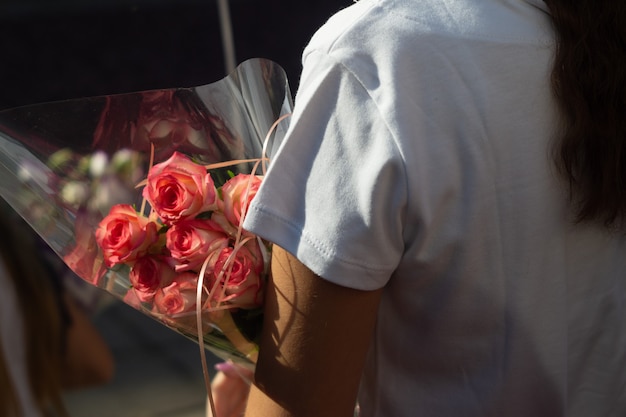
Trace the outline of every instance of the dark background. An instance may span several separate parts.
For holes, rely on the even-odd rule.
[[[190,87],[209,83],[222,78],[226,74],[217,4],[214,0],[0,0],[0,110],[40,102],[171,87]],[[281,0],[229,0],[237,63],[256,57],[270,58],[286,69],[293,94],[297,88],[302,50],[315,30],[336,11],[350,4],[352,0],[285,1]]]

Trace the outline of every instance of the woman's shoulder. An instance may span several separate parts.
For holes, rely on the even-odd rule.
[[[380,54],[385,55],[391,49],[400,49],[402,53],[410,53],[417,48],[427,48],[438,47],[441,41],[477,40],[515,43],[532,41],[549,42],[552,38],[549,17],[545,10],[538,8],[531,0],[521,1],[517,7],[511,8],[499,0],[454,0],[450,1],[430,0],[360,0],[334,14],[314,35],[305,49],[305,55],[314,50],[342,58]]]

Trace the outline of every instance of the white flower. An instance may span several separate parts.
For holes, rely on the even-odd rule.
[[[74,206],[79,206],[83,204],[89,196],[89,189],[88,185],[82,182],[76,181],[71,181],[64,185],[61,191],[60,196],[64,202]]]
[[[94,193],[89,202],[89,206],[92,210],[96,210],[104,214],[110,211],[111,207],[117,204],[121,204],[127,202],[132,201],[134,194],[134,189],[127,187],[116,175],[105,175],[100,181]]]
[[[94,178],[99,178],[105,173],[108,163],[108,158],[105,152],[101,151],[96,151],[91,157],[89,164],[89,174]]]

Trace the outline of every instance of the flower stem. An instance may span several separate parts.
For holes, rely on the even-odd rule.
[[[217,326],[224,335],[233,345],[237,350],[246,356],[246,358],[255,363],[257,362],[258,354],[258,347],[247,339],[241,332],[234,321],[229,311],[225,310],[210,312],[210,318]]]

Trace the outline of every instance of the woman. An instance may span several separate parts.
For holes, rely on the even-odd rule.
[[[66,416],[67,412],[62,399],[62,390],[103,384],[113,377],[113,357],[107,345],[88,318],[62,286],[45,262],[32,230],[3,203],[0,206],[0,232],[3,237],[0,245],[0,415],[10,417]]]
[[[246,416],[351,416],[357,396],[362,416],[626,416],[626,319],[626,240],[622,232],[626,209],[626,119],[622,114],[626,97],[626,8],[622,2],[586,0],[361,0],[330,19],[315,35],[303,54],[304,67],[289,131],[252,205],[244,227],[275,243],[263,341]]]

